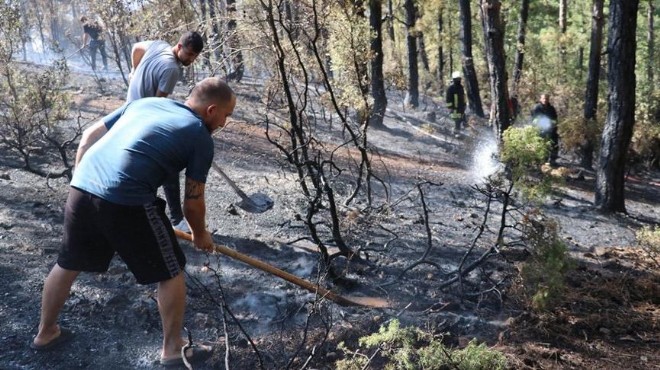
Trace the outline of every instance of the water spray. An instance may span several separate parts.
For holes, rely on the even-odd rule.
[[[482,182],[489,176],[498,171],[502,165],[498,159],[498,146],[497,141],[491,133],[484,133],[476,144],[474,152],[472,153],[471,164],[471,171],[472,175],[478,182]]]

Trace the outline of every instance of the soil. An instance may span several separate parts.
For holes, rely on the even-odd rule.
[[[211,174],[207,186],[207,222],[216,242],[347,296],[386,298],[389,308],[345,307],[322,299],[281,279],[226,256],[199,252],[186,242],[188,299],[185,323],[195,341],[213,344],[215,356],[195,369],[289,368],[332,369],[343,354],[336,346],[342,341],[354,349],[358,340],[394,318],[442,336],[448,346],[462,346],[475,337],[507,355],[511,369],[660,369],[660,279],[658,265],[636,242],[635,233],[642,227],[659,223],[660,179],[658,171],[631,173],[626,179],[627,215],[603,215],[593,208],[594,173],[579,168],[568,154],[559,158],[565,180],[539,208],[560,225],[559,233],[575,260],[575,268],[566,274],[567,290],[554,309],[544,312],[534,311],[520,288],[519,269],[528,251],[513,249],[491,257],[459,283],[441,289],[472,244],[485,213],[485,200],[476,187],[492,164],[487,153],[492,144],[487,130],[476,120],[462,137],[454,137],[439,105],[427,96],[418,111],[404,110],[401,95],[391,94],[384,129],[370,131],[375,174],[388,185],[389,199],[386,203],[382,186],[374,183],[375,200],[372,209],[362,199],[340,209],[345,242],[362,256],[362,262],[333,259],[333,269],[343,276],[334,280],[324,275],[316,245],[310,241],[304,222],[306,204],[295,175],[282,156],[266,138],[259,81],[246,80],[234,86],[239,96],[233,123],[216,135],[216,162],[248,195],[259,193],[275,201],[272,209],[262,213],[249,213],[234,205],[241,200],[219,176]],[[62,214],[68,187],[65,179],[47,180],[18,168],[18,164],[4,147],[0,162],[0,263],[0,369],[157,369],[161,335],[154,286],[138,286],[121,261],[114,260],[107,274],[80,274],[63,310],[60,324],[76,332],[72,341],[44,354],[28,348],[36,332],[43,281],[56,259],[62,232]],[[117,76],[106,74],[100,90],[99,81],[74,71],[72,111],[79,111],[83,122],[92,122],[122,103],[125,88]],[[488,230],[477,242],[466,263],[474,261],[492,245],[494,236]],[[346,182],[336,195],[341,201],[351,195],[352,185]],[[337,151],[336,162],[348,161],[354,153]],[[319,128],[319,136],[330,144],[334,138]],[[180,85],[174,98],[183,100],[186,89]],[[428,251],[423,263],[412,266]],[[322,238],[329,238],[328,231],[322,227]]]

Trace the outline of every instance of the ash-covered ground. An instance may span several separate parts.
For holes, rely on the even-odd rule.
[[[418,112],[403,109],[401,95],[391,95],[384,129],[369,131],[373,169],[383,183],[374,183],[372,208],[363,197],[340,209],[342,231],[348,246],[359,251],[364,263],[337,258],[332,265],[343,277],[333,283],[325,274],[316,245],[310,239],[304,222],[306,203],[294,172],[274,146],[266,140],[259,82],[248,79],[234,86],[239,96],[234,122],[216,135],[216,163],[248,194],[262,193],[274,200],[274,207],[265,213],[251,214],[234,205],[240,199],[220,176],[210,175],[207,187],[207,220],[216,242],[347,296],[387,299],[390,308],[344,307],[318,298],[297,286],[223,255],[202,253],[183,241],[187,258],[188,305],[185,324],[195,340],[213,343],[216,355],[203,368],[271,369],[294,368],[332,369],[341,354],[336,345],[343,340],[350,345],[393,318],[445,335],[449,345],[465,345],[473,336],[509,354],[511,368],[653,368],[660,360],[656,347],[660,337],[657,269],[649,269],[636,244],[635,233],[642,226],[659,223],[660,179],[657,172],[632,174],[627,179],[627,217],[598,214],[592,206],[594,174],[577,168],[571,157],[564,153],[559,164],[566,168],[564,185],[558,185],[540,209],[559,223],[561,236],[579,262],[577,271],[569,280],[577,300],[544,317],[529,313],[513,295],[508,283],[488,292],[475,285],[463,287],[482,296],[467,295],[455,286],[439,290],[472,244],[485,214],[485,199],[475,186],[483,183],[483,177],[498,167],[491,155],[496,148],[487,128],[477,122],[459,139],[450,134],[451,126],[434,100],[426,96]],[[64,179],[46,180],[17,168],[12,156],[0,156],[0,338],[4,349],[0,354],[0,369],[157,369],[161,335],[154,286],[139,286],[119,259],[106,274],[81,274],[61,315],[61,324],[75,331],[75,339],[50,353],[37,353],[27,346],[37,331],[42,283],[55,261],[62,234],[62,215],[68,184]],[[95,77],[72,70],[75,74],[69,89],[74,96],[72,110],[79,111],[89,123],[122,104],[125,88],[117,72]],[[489,286],[495,281],[515,281],[519,261],[496,256],[465,278]],[[639,287],[639,295],[607,292],[596,297],[592,306],[580,301],[578,292],[595,291],[598,283]],[[486,232],[467,261],[473,261],[492,245],[493,235]],[[342,201],[352,194],[354,183],[336,183],[337,197]],[[337,162],[353,160],[355,152],[337,151]],[[184,99],[188,88],[180,85],[173,99]],[[333,143],[332,133],[319,131],[319,137]],[[407,270],[426,253],[425,262]],[[544,324],[558,330],[543,332]],[[593,318],[599,311],[604,320]]]

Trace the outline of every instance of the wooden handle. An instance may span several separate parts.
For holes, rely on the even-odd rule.
[[[362,297],[348,297],[342,296],[301,278],[277,268],[264,262],[241,253],[222,245],[214,244],[213,250],[233,258],[264,271],[279,277],[287,281],[297,285],[323,298],[329,299],[343,306],[389,307],[388,303],[380,298]],[[174,231],[177,237],[185,240],[192,241],[192,235],[175,229]]]
[[[218,165],[214,162],[212,162],[212,167],[230,186],[243,200],[250,202],[252,201],[236,184],[233,180],[230,179]]]

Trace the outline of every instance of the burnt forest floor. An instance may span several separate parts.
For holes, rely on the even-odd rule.
[[[207,222],[216,242],[256,258],[345,295],[385,298],[390,308],[345,307],[316,299],[314,295],[271,275],[224,256],[199,252],[186,242],[188,299],[185,323],[195,340],[214,344],[214,357],[200,368],[224,369],[226,360],[233,369],[288,368],[332,369],[343,354],[336,347],[342,341],[354,349],[358,340],[394,318],[437,334],[443,333],[448,346],[462,346],[475,337],[507,355],[511,369],[660,369],[660,279],[658,266],[635,241],[636,230],[660,221],[660,177],[658,172],[632,172],[627,179],[627,215],[602,215],[593,209],[594,173],[577,168],[575,159],[562,152],[563,181],[539,208],[547,217],[558,221],[560,238],[567,244],[576,265],[566,276],[566,290],[560,303],[547,313],[532,311],[515,285],[522,256],[495,255],[468,276],[462,290],[455,284],[444,289],[438,288],[458,266],[475,237],[485,211],[485,201],[476,188],[490,164],[479,157],[493,146],[486,129],[475,121],[465,135],[456,139],[436,102],[426,96],[417,112],[403,109],[401,95],[392,92],[384,128],[369,132],[374,172],[387,186],[389,201],[385,200],[383,185],[374,181],[374,207],[359,199],[339,211],[345,240],[366,262],[335,259],[332,267],[343,276],[333,283],[323,275],[318,251],[303,222],[306,206],[296,176],[273,145],[266,139],[259,82],[247,80],[234,86],[240,98],[232,123],[216,135],[216,161],[247,194],[265,193],[275,202],[272,210],[253,215],[231,204],[239,199],[219,176],[210,175],[207,185]],[[39,354],[28,347],[36,332],[43,281],[55,261],[61,240],[63,209],[67,193],[66,179],[47,180],[17,168],[19,162],[4,148],[0,148],[0,315],[0,369],[157,369],[161,334],[154,286],[139,286],[119,259],[114,261],[106,274],[80,274],[63,311],[60,323],[76,332],[73,340],[55,351]],[[126,91],[119,79],[108,77],[100,89],[97,81],[82,73],[71,80],[72,112],[79,112],[83,122],[92,122],[121,104]],[[484,234],[467,260],[473,261],[491,246],[493,235]],[[343,200],[351,194],[352,185],[337,186],[337,198]],[[355,152],[338,150],[336,162],[353,160]],[[184,100],[186,89],[180,86],[173,98]],[[320,139],[332,143],[331,133],[318,131]],[[425,263],[408,268],[426,253]],[[486,290],[495,281],[506,282]]]

